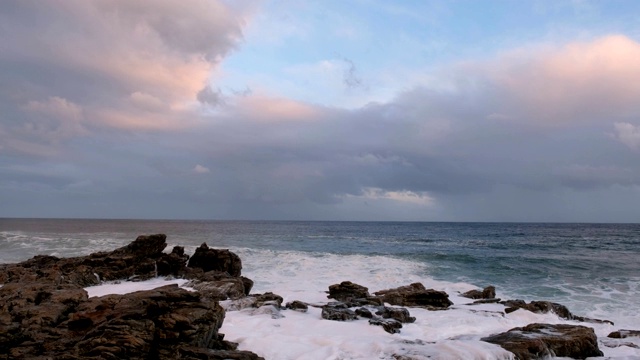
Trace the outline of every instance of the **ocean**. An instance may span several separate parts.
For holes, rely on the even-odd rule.
[[[585,324],[595,329],[606,359],[640,359],[640,339],[613,340],[605,337],[609,332],[620,329],[640,329],[640,224],[477,223],[222,221],[143,220],[0,219],[0,263],[20,262],[38,254],[66,257],[113,249],[127,244],[142,234],[167,233],[169,246],[180,245],[190,254],[202,243],[236,252],[243,260],[243,274],[255,281],[253,293],[271,291],[284,297],[285,302],[299,300],[314,303],[324,303],[329,285],[348,280],[368,287],[371,292],[419,281],[429,288],[446,291],[454,303],[452,310],[432,312],[420,309],[409,309],[418,321],[403,326],[400,334],[391,335],[363,320],[345,323],[322,320],[315,308],[304,314],[288,310],[275,314],[245,310],[228,312],[222,330],[228,340],[239,342],[241,349],[251,350],[268,359],[391,359],[400,355],[415,359],[507,359],[511,355],[496,346],[480,341],[481,337],[533,322],[574,323],[550,314],[535,314],[522,310],[504,315],[502,305],[491,304],[468,306],[470,300],[458,296],[461,292],[494,284],[501,299],[546,300],[564,304],[576,315],[613,321],[615,325]],[[93,294],[116,292],[117,284],[106,284]]]

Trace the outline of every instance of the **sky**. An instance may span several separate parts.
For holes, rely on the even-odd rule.
[[[0,2],[0,217],[299,220],[597,222],[638,222],[640,218],[640,5],[639,1],[551,0],[457,0],[445,1],[415,0],[245,0],[125,0],[8,0]]]

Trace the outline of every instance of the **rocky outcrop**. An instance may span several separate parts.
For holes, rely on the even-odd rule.
[[[348,308],[348,306],[343,303],[337,302],[332,302],[322,307],[321,317],[326,320],[341,321],[345,321],[356,320],[357,316],[356,312]]]
[[[110,252],[95,253],[88,256],[64,259],[51,256],[37,256],[22,263],[0,266],[0,311],[0,359],[243,359],[262,359],[251,352],[237,350],[237,344],[223,340],[225,335],[218,333],[226,312],[216,300],[225,297],[244,297],[252,284],[251,280],[239,277],[240,265],[236,255],[222,249],[216,269],[185,268],[188,258],[182,247],[175,247],[171,253],[163,253],[166,243],[166,235],[159,234],[139,237],[129,245]],[[146,279],[160,275],[189,276],[195,279],[193,285],[200,291],[190,292],[174,285],[126,294],[89,298],[83,287],[106,280]]]
[[[339,284],[336,284],[329,286],[329,293],[328,298],[343,302],[347,302],[353,299],[359,299],[368,298],[370,295],[368,291],[368,288],[348,281],[344,281]]]
[[[39,255],[22,263],[14,264],[0,265],[0,283],[29,283],[40,282],[52,284],[66,284],[84,287],[98,284],[103,281],[128,279],[137,280],[143,280],[158,276],[174,275],[179,276],[184,269],[184,265],[189,257],[179,248],[174,250],[169,254],[163,253],[166,243],[166,235],[162,234],[140,236],[128,245],[110,252],[100,252],[81,257],[63,258]]]
[[[225,272],[234,277],[239,277],[241,274],[242,264],[239,256],[229,250],[213,249],[209,248],[206,243],[203,243],[194,253],[189,260],[188,265],[189,268],[199,268],[205,271],[203,272],[214,271]]]
[[[422,307],[431,310],[443,310],[454,304],[449,299],[447,294],[445,292],[432,289],[427,289],[420,283],[414,283],[407,286],[403,286],[396,288],[378,291],[374,293],[375,296],[392,305],[405,306]]]
[[[393,334],[399,333],[401,328],[402,328],[402,324],[398,321],[394,319],[386,319],[374,318],[369,320],[369,324],[371,325],[380,326],[387,332]]]
[[[383,318],[388,319],[390,318],[398,321],[402,323],[412,323],[416,321],[416,318],[411,316],[408,310],[404,308],[399,308],[382,306],[376,311],[376,315],[380,315]]]
[[[620,339],[630,337],[640,337],[640,330],[626,330],[620,329],[622,330],[615,331],[610,333],[607,337],[612,338]]]
[[[593,319],[572,314],[567,307],[561,304],[545,301],[533,301],[527,304],[524,300],[508,300],[500,303],[506,306],[505,312],[508,314],[519,309],[524,309],[536,313],[547,313],[551,312],[557,315],[558,317],[569,320],[574,320],[583,322],[598,323],[606,323],[614,326],[614,323],[608,320]]]
[[[506,332],[482,338],[483,341],[496,344],[515,354],[516,358],[521,360],[540,359],[552,356],[582,359],[589,357],[604,356],[598,347],[597,338],[592,328],[575,325],[530,324],[524,327],[515,328]]]
[[[495,287],[493,286],[488,286],[481,290],[471,290],[461,294],[461,296],[472,299],[495,299],[496,294],[495,291]]]
[[[227,272],[213,271],[207,272],[189,272],[185,277],[192,280],[184,285],[201,293],[201,295],[211,300],[220,301],[230,299],[239,299],[248,295],[250,287],[247,290],[247,282],[241,277],[230,276]],[[250,285],[254,284],[251,281]]]
[[[344,303],[349,307],[368,306],[381,306],[385,303],[401,306],[407,306],[422,307],[431,310],[440,310],[448,308],[452,303],[448,298],[446,292],[430,289],[426,289],[421,283],[414,283],[406,286],[374,292],[374,295],[370,295],[366,287],[347,281],[329,286],[328,298],[334,299]]]
[[[0,354],[5,354],[14,359],[41,357],[76,359],[84,358],[107,359],[145,359],[149,358],[178,359],[183,347],[197,347],[205,349],[214,357],[216,351],[234,351],[238,345],[223,340],[223,335],[218,332],[225,315],[224,311],[217,303],[202,299],[199,294],[181,289],[175,284],[152,290],[136,292],[124,295],[111,295],[88,299],[85,291],[79,288],[50,286],[35,283],[30,286],[11,284],[0,287],[1,333],[6,335],[0,338]]]
[[[307,312],[308,310],[308,305],[302,301],[294,300],[294,301],[286,303],[285,307],[287,308],[285,309],[289,309],[301,312]]]

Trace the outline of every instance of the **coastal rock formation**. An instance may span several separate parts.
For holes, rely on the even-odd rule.
[[[589,357],[604,356],[598,347],[597,338],[592,328],[576,325],[567,325],[561,324],[555,325],[538,323],[512,329],[506,332],[483,338],[481,340],[498,345],[515,354],[517,359],[524,360],[545,358],[550,356],[565,357],[580,359]]]
[[[432,289],[427,289],[420,283],[414,283],[407,286],[403,286],[396,288],[378,291],[373,294],[378,297],[383,301],[392,305],[422,307],[431,310],[443,310],[454,304],[449,299],[447,294],[445,292]]]
[[[337,321],[345,321],[356,320],[357,316],[356,312],[350,309],[346,304],[339,302],[332,302],[322,307],[321,316],[323,319]]]
[[[640,330],[626,330],[620,329],[622,330],[615,331],[610,333],[607,337],[612,338],[620,339],[630,337],[640,337]]]
[[[196,271],[194,272],[191,271],[184,275],[187,278],[192,280],[186,286],[198,291],[205,297],[209,299],[218,301],[230,299],[238,299],[247,296],[253,283],[250,279],[248,283],[243,277],[235,277],[230,275],[226,272],[215,271],[201,272]]]
[[[401,328],[402,328],[402,324],[398,321],[394,319],[385,319],[375,318],[369,320],[369,324],[371,325],[380,326],[387,332],[393,334],[399,333]]]
[[[496,295],[494,286],[488,286],[481,290],[471,290],[461,294],[461,296],[472,299],[495,299],[495,295]]]
[[[285,309],[289,309],[301,312],[307,312],[308,310],[308,305],[302,301],[294,300],[294,301],[286,303],[285,307],[287,308]]]
[[[411,316],[408,310],[404,308],[398,308],[382,306],[376,311],[376,315],[380,315],[385,319],[393,319],[398,321],[402,323],[412,323],[416,321],[416,318]]]
[[[524,300],[508,300],[500,303],[506,306],[505,312],[508,314],[519,309],[524,309],[536,313],[546,313],[550,312],[554,313],[561,318],[569,320],[574,320],[583,322],[598,323],[606,323],[614,326],[614,323],[608,320],[593,319],[572,314],[566,306],[560,304],[547,301],[533,301],[527,304]]]
[[[368,288],[348,281],[344,281],[339,284],[336,284],[329,286],[329,293],[328,298],[333,299],[344,302],[347,302],[353,299],[367,299],[370,295],[368,291]]]
[[[244,297],[252,284],[251,280],[239,277],[241,265],[236,255],[224,250],[220,251],[221,256],[204,256],[211,261],[206,269],[184,267],[189,258],[181,247],[176,247],[170,254],[162,253],[166,246],[166,235],[138,236],[133,243],[110,252],[101,252],[82,257],[60,258],[49,256],[38,256],[18,264],[0,265],[0,334],[0,359],[150,359],[262,359],[252,352],[237,350],[237,344],[226,341],[219,331],[226,313],[216,300],[225,297]],[[201,289],[192,293],[175,285],[126,294],[89,298],[83,287],[96,284],[103,280],[146,279],[161,275],[183,276],[198,279],[192,285]],[[279,307],[277,299],[270,297]]]
[[[144,280],[163,275],[180,275],[188,258],[181,249],[175,249],[170,255],[162,252],[166,246],[166,235],[162,234],[140,236],[128,245],[110,252],[100,252],[81,257],[63,258],[39,255],[21,263],[0,265],[0,283],[22,283],[41,282],[53,284],[69,284],[84,287],[98,284],[103,281],[129,279]]]
[[[242,264],[238,255],[228,250],[214,249],[209,248],[206,243],[203,243],[190,258],[188,263],[188,267],[193,268],[202,268],[205,272],[212,271],[216,271],[225,272],[234,277],[239,277],[241,274]]]

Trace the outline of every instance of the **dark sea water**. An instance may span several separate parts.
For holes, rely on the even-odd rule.
[[[479,287],[495,285],[500,297],[529,300],[548,300],[566,304],[575,314],[615,320],[625,327],[640,327],[640,224],[454,223],[380,222],[311,222],[116,220],[76,220],[0,219],[0,263],[23,261],[37,254],[47,254],[61,257],[84,255],[96,251],[108,250],[125,245],[141,234],[166,233],[170,245],[185,245],[188,251],[205,242],[211,247],[230,248],[242,257],[245,269],[258,284],[263,283],[265,288],[278,285],[278,278],[298,276],[309,278],[340,268],[340,278],[357,282],[367,274],[402,286],[404,278],[421,278],[448,284],[464,283]],[[379,268],[386,258],[397,267],[397,279],[383,278]]]

